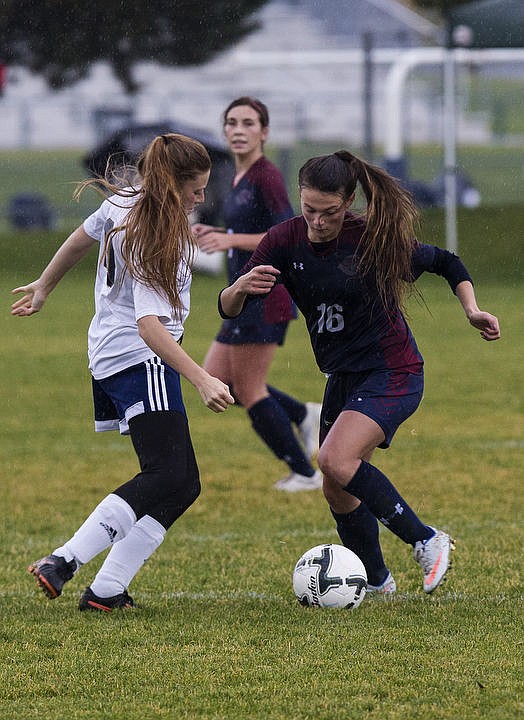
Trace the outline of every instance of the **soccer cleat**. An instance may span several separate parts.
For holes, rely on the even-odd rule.
[[[450,552],[455,549],[454,541],[450,536],[442,531],[438,531],[434,528],[430,528],[435,531],[435,535],[427,540],[417,542],[414,547],[414,559],[421,565],[424,575],[423,584],[423,588],[426,593],[431,593],[444,581],[447,572],[451,565]]]
[[[389,572],[385,580],[380,585],[376,586],[372,585],[368,583],[367,585],[366,594],[369,595],[384,596],[388,596],[393,595],[396,591],[396,583],[393,577],[390,572]]]
[[[79,603],[79,610],[84,611],[90,610],[91,611],[111,612],[115,609],[119,609],[124,610],[136,607],[133,600],[126,591],[117,595],[105,598],[97,597],[88,586],[81,595]]]
[[[38,585],[50,599],[54,599],[61,595],[64,584],[72,578],[77,568],[76,560],[66,561],[63,557],[51,554],[35,562],[28,567],[28,571],[36,577]]]
[[[296,492],[320,489],[323,481],[321,471],[317,470],[314,475],[310,477],[292,472],[290,475],[275,483],[275,488],[286,492]]]
[[[322,406],[319,403],[307,402],[306,407],[307,411],[304,420],[298,426],[298,430],[299,436],[304,446],[306,453],[309,458],[313,458],[318,452],[319,444],[320,415]]]

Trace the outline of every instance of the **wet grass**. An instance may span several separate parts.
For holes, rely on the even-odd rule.
[[[522,676],[522,470],[524,458],[524,429],[521,385],[524,291],[519,261],[522,248],[520,209],[517,218],[474,211],[461,226],[462,253],[476,276],[479,303],[499,315],[504,336],[498,343],[484,343],[467,323],[443,280],[426,277],[421,283],[427,307],[413,300],[410,306],[411,324],[426,360],[426,395],[418,412],[401,428],[391,449],[375,458],[427,521],[449,529],[457,538],[454,567],[446,585],[430,598],[422,593],[420,571],[407,548],[385,530],[381,535],[385,554],[400,591],[391,602],[368,599],[355,612],[307,610],[299,606],[292,594],[291,571],[302,551],[323,541],[337,542],[332,520],[320,492],[280,495],[271,486],[286,470],[256,438],[242,409],[232,408],[219,417],[205,410],[192,388],[185,386],[186,401],[204,489],[197,503],[182,517],[132,584],[131,593],[142,608],[135,612],[105,616],[79,614],[77,598],[98,567],[97,560],[81,570],[58,601],[48,602],[36,589],[24,567],[66,539],[101,498],[137,470],[130,441],[112,434],[93,435],[85,334],[92,313],[92,269],[95,259],[90,257],[58,287],[41,314],[25,321],[9,317],[10,288],[34,277],[59,240],[59,235],[2,236],[0,281],[5,304],[0,319],[2,354],[0,465],[2,472],[0,603],[0,715],[7,720],[57,716],[75,719],[145,720],[160,718],[216,720],[331,720],[335,717],[401,720],[513,719],[524,712]],[[325,379],[315,368],[303,324],[293,322],[285,347],[278,352],[271,379],[278,386],[305,399],[320,400]],[[186,328],[185,348],[201,361],[218,325],[215,296],[225,279],[197,275],[194,282],[192,312]],[[439,242],[440,218],[429,216],[423,230]],[[491,222],[490,240],[478,230]]]

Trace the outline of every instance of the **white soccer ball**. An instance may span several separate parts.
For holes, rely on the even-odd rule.
[[[367,584],[367,576],[363,563],[355,553],[343,546],[335,544],[322,544],[312,548],[302,555],[296,564],[293,575],[293,588],[298,601],[305,606],[315,606],[325,608],[342,608],[353,609],[359,606],[365,597]]]

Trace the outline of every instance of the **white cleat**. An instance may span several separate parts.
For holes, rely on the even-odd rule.
[[[377,586],[372,585],[368,583],[367,585],[366,594],[369,595],[383,596],[386,597],[395,594],[396,590],[396,583],[390,571],[383,583]]]
[[[314,475],[310,477],[293,472],[290,475],[275,483],[274,487],[279,490],[292,493],[297,492],[321,489],[323,480],[321,470],[317,470]]]
[[[307,411],[306,416],[300,425],[297,426],[299,436],[304,446],[306,453],[309,458],[313,458],[318,453],[319,447],[320,415],[322,406],[318,403],[308,402],[306,404]]]
[[[447,572],[451,566],[450,552],[455,549],[454,540],[447,534],[434,528],[430,528],[435,530],[435,535],[425,541],[418,541],[414,547],[414,559],[421,565],[424,575],[423,584],[423,588],[426,593],[431,593],[444,581]]]

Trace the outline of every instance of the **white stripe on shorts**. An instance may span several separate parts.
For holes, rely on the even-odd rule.
[[[167,391],[165,383],[165,377],[164,366],[161,360],[155,357],[149,360],[145,361],[147,375],[148,397],[151,409],[153,411],[169,410]]]

